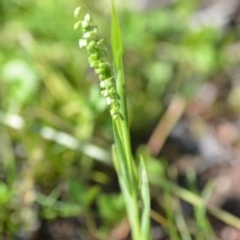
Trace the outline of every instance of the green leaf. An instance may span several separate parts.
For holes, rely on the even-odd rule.
[[[111,39],[112,51],[113,55],[114,63],[115,70],[120,68],[123,51],[121,39],[121,33],[119,25],[119,22],[117,14],[113,1],[112,2],[112,24]]]
[[[80,205],[83,205],[85,202],[85,197],[86,191],[85,187],[83,183],[74,179],[72,179],[71,181],[70,179],[69,186],[69,193],[71,197],[74,201]]]
[[[117,222],[118,222],[124,218],[125,216],[124,205],[124,201],[122,197],[122,195],[110,194],[103,194],[98,197],[98,201],[97,201],[101,217],[105,220],[108,225],[112,225]]]
[[[142,207],[141,223],[142,239],[144,239],[148,240],[149,238],[150,219],[150,201],[149,184],[146,170],[144,162],[142,156],[140,156],[139,175],[140,189],[140,193],[143,206]]]

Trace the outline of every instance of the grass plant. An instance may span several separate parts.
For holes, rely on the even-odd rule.
[[[79,7],[75,11],[75,16],[81,19],[75,23],[74,29],[81,27],[82,32],[82,36],[79,41],[79,48],[86,47],[89,55],[89,65],[94,68],[99,77],[101,92],[106,101],[109,106],[113,129],[114,141],[112,148],[112,152],[115,169],[117,173],[122,194],[125,202],[128,218],[131,228],[131,232],[133,240],[150,240],[150,198],[148,180],[143,158],[139,157],[138,161],[134,160],[131,148],[128,119],[125,86],[124,69],[122,60],[123,52],[120,27],[116,11],[112,2],[112,15],[111,42],[113,63],[109,61],[108,49],[104,39],[98,37],[98,30],[92,19],[91,15],[84,9]]]

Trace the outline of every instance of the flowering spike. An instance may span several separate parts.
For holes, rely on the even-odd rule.
[[[88,22],[92,21],[91,20],[91,15],[88,13],[86,13],[84,17],[84,20]]]
[[[74,16],[75,18],[79,16],[82,9],[80,6],[78,7],[74,10]]]
[[[88,46],[87,45],[87,40],[85,39],[79,39],[79,46],[80,48]]]
[[[83,11],[82,8],[77,8],[74,12],[74,16],[81,19],[74,24],[74,29],[81,28],[82,32],[82,36],[79,40],[79,47],[81,48],[86,47],[89,55],[88,59],[90,66],[94,68],[96,73],[99,77],[100,81],[101,94],[105,97],[107,105],[111,106],[110,107],[110,114],[113,120],[119,119],[120,115],[120,107],[118,93],[117,93],[112,72],[111,64],[106,59],[108,58],[106,48],[106,44],[105,39],[101,38],[99,40],[97,35],[98,31],[97,28],[94,24],[91,15],[87,12],[83,14],[79,14]]]
[[[81,23],[81,21],[77,21],[74,25],[74,30],[78,29],[80,27]]]

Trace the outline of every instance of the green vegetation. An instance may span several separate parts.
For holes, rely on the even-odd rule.
[[[56,4],[51,1],[9,0],[1,0],[0,5],[0,84],[0,239],[12,240],[21,235],[31,240],[28,234],[38,230],[43,221],[49,223],[57,219],[76,219],[78,222],[76,235],[84,239],[117,239],[116,233],[125,222],[126,226],[122,232],[122,238],[132,234],[133,240],[143,240],[154,239],[153,226],[161,226],[172,240],[209,239],[215,239],[215,234],[208,218],[208,213],[233,227],[239,227],[240,220],[216,207],[209,207],[207,203],[213,187],[211,182],[201,191],[197,190],[196,175],[191,172],[187,177],[188,190],[178,185],[176,167],[161,155],[151,153],[158,153],[171,129],[203,84],[212,82],[222,85],[223,76],[232,74],[237,68],[239,57],[231,52],[231,48],[238,39],[237,31],[230,30],[225,32],[209,27],[191,28],[191,17],[198,7],[196,2],[189,0],[182,0],[168,6],[144,12],[130,11],[119,5],[117,9],[112,8],[110,2],[104,2],[100,6],[92,1],[60,1]],[[170,105],[176,100],[181,103],[181,110],[164,129],[160,138],[157,149],[152,149],[147,143],[157,122],[165,119]],[[239,110],[236,92],[231,92],[224,104],[217,103],[213,108],[213,115],[222,116],[225,110],[232,116]],[[193,216],[186,216],[182,204],[183,200],[193,206]],[[74,32],[73,25],[82,29],[80,47],[86,47],[87,51],[78,49],[79,30]],[[79,4],[86,5],[81,12],[78,7],[75,13],[79,22],[75,23],[73,12]]]
[[[116,169],[122,194],[124,198],[127,211],[128,217],[132,231],[132,237],[136,240],[145,240],[150,239],[150,202],[149,189],[147,175],[143,160],[142,158],[138,168],[133,158],[131,149],[126,99],[124,71],[122,60],[123,50],[122,46],[120,29],[117,14],[114,5],[112,5],[112,39],[113,67],[111,67],[111,63],[107,61],[109,57],[107,54],[107,46],[104,45],[104,39],[97,39],[97,28],[94,24],[91,15],[87,12],[85,12],[83,17],[75,24],[75,28],[81,28],[82,32],[82,37],[79,41],[80,48],[85,47],[87,48],[89,55],[89,64],[94,68],[96,73],[99,75],[101,92],[110,108],[110,112],[112,119],[115,146],[113,146],[113,157],[115,168]],[[79,7],[75,10],[75,14],[77,17],[82,14],[83,9]],[[140,211],[139,202],[142,206],[142,211]]]

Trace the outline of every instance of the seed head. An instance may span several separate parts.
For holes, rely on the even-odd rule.
[[[101,94],[105,97],[107,105],[111,106],[110,107],[110,114],[113,120],[117,119],[120,115],[120,105],[118,99],[119,99],[114,82],[114,78],[110,62],[105,59],[108,59],[106,48],[106,41],[102,38],[98,39],[98,30],[93,21],[91,15],[87,12],[83,15],[83,9],[79,7],[74,10],[74,16],[81,19],[74,24],[74,29],[81,28],[82,32],[82,36],[79,40],[79,47],[81,48],[86,47],[89,55],[88,60],[91,67],[93,67],[96,73],[99,77],[100,81]]]

